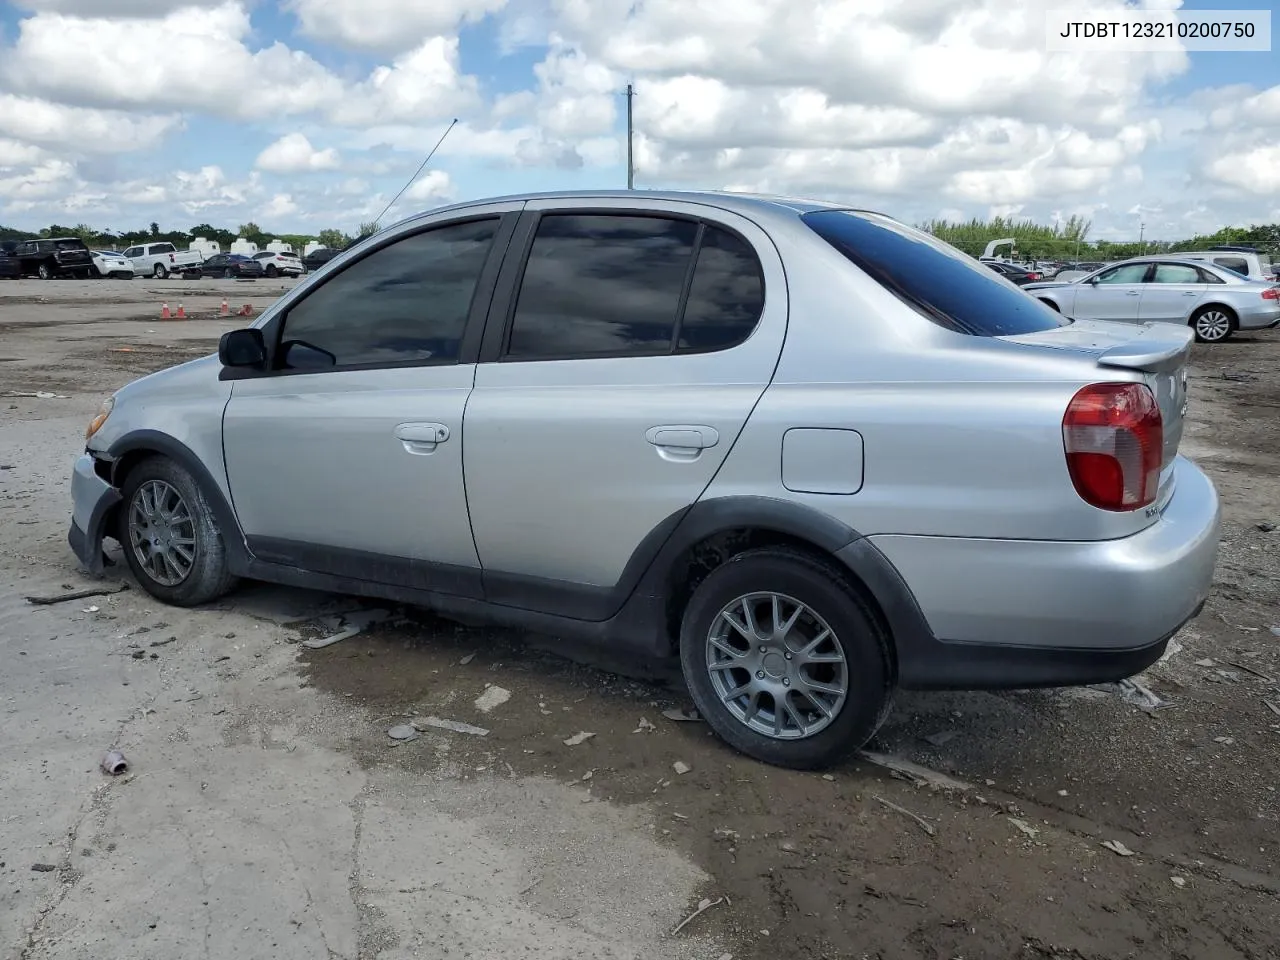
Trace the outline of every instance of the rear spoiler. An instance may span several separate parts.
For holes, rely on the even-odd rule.
[[[1192,330],[1186,327],[1163,323],[1148,323],[1133,339],[1104,351],[1097,359],[1098,366],[1136,370],[1155,373],[1176,371],[1186,363],[1194,337]]]

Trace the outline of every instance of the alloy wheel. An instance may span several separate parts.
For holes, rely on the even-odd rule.
[[[1230,332],[1231,326],[1230,318],[1222,310],[1208,310],[1197,317],[1195,324],[1196,331],[1205,342],[1215,342],[1226,338]]]
[[[828,726],[837,717],[848,696],[849,680],[845,654],[833,630],[812,608],[792,598],[775,592],[757,592],[741,596],[725,606],[713,620],[705,644],[706,663],[716,695],[735,719],[755,732],[774,739],[793,740],[811,737]]]
[[[128,535],[134,555],[143,571],[158,584],[174,586],[183,582],[191,573],[196,555],[195,521],[184,499],[175,487],[162,480],[149,480],[138,487],[130,503],[128,518]]]

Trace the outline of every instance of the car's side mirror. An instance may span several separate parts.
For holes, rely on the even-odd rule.
[[[267,355],[265,343],[261,330],[253,327],[230,331],[222,335],[219,342],[218,356],[223,366],[237,368],[260,368],[266,363]]]

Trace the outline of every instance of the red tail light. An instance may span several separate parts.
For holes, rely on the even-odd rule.
[[[1063,439],[1068,469],[1077,493],[1092,506],[1111,511],[1132,511],[1150,505],[1157,496],[1163,452],[1163,428],[1161,412],[1153,394],[1145,385],[1133,383],[1099,383],[1084,387],[1074,395],[1063,418]]]
[[[1031,272],[1027,275],[1031,281],[1038,281],[1043,279],[1043,274],[1039,272]]]
[[[1263,299],[1274,300],[1280,300],[1280,288],[1273,287],[1263,291],[1261,295]]]

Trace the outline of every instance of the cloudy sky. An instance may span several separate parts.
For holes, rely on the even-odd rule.
[[[432,163],[388,219],[452,200],[531,190],[625,186],[625,84],[635,83],[637,187],[741,189],[815,196],[868,205],[907,220],[1012,214],[1048,221],[1079,212],[1093,219],[1095,237],[1126,238],[1171,239],[1233,223],[1280,222],[1280,57],[1273,53],[1046,53],[1042,0],[103,0],[0,0],[0,223],[27,227],[82,222],[105,228],[258,222],[267,230],[310,233],[331,225],[349,229],[380,212],[455,116],[459,121]],[[1076,0],[1075,9],[1113,17],[1124,0]],[[1196,9],[1276,6],[1267,0],[1195,0]],[[1135,6],[1171,8],[1178,0],[1148,0]]]

